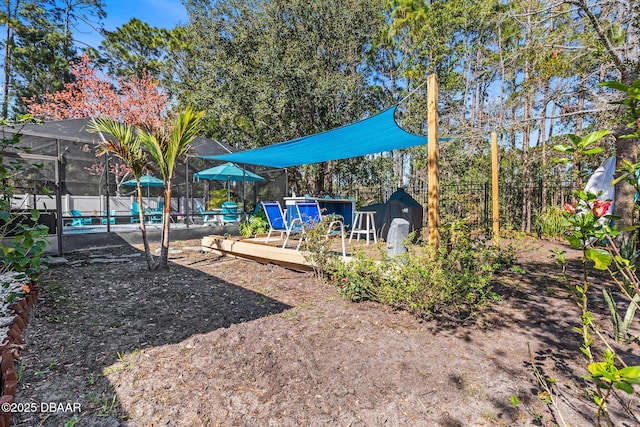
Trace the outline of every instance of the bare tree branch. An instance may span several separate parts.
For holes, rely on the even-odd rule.
[[[622,74],[623,76],[626,75],[624,62],[621,57],[617,54],[615,49],[605,31],[600,24],[599,20],[591,10],[584,0],[567,0],[566,3],[576,6],[586,15],[593,26],[610,57]]]

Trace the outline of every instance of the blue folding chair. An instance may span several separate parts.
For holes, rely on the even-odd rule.
[[[306,238],[306,232],[320,225],[323,221],[323,217],[318,202],[314,201],[300,201],[296,202],[297,214],[299,215],[291,221],[290,230],[298,226],[302,229],[301,238],[296,249],[299,250],[303,240]],[[343,219],[338,215],[331,215],[327,230],[326,238],[332,235],[340,234],[342,246],[342,254],[346,257],[346,251],[344,225]],[[290,233],[288,233],[285,243],[286,244]]]
[[[271,236],[272,232],[280,232],[280,237],[281,239],[286,233],[287,237],[282,247],[285,247],[289,237],[292,232],[302,233],[302,228],[298,227],[294,230],[290,230],[280,205],[278,201],[271,202],[270,200],[266,202],[260,202],[266,215],[270,228],[269,232],[265,241],[267,244]]]

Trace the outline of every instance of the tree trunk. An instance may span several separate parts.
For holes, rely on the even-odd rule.
[[[397,180],[395,185],[399,185],[399,178],[400,162],[398,150],[394,150],[393,152],[394,166],[394,174]]]
[[[476,117],[477,95],[479,83],[478,82],[478,56],[481,49],[478,48],[475,62],[473,68],[471,82],[472,80],[470,91],[471,89],[470,114],[470,118],[469,127],[472,133],[475,129]],[[464,118],[464,112],[462,112],[462,118]]]
[[[524,69],[524,77],[523,88],[524,92],[523,120],[524,126],[522,138],[523,143],[522,154],[522,178],[523,182],[522,205],[522,218],[521,231],[529,233],[531,230],[531,191],[529,185],[532,181],[530,176],[529,165],[529,155],[530,133],[531,127],[530,120],[533,98],[533,91],[532,82],[530,74],[530,64],[528,60],[525,60]],[[529,40],[530,25],[527,29],[527,40]]]
[[[539,135],[541,148],[542,175],[543,182],[546,182],[550,175],[547,166],[547,135],[546,128],[547,122],[546,113],[548,106],[548,100],[550,88],[550,83],[549,79],[545,79],[544,82],[543,101],[539,131]],[[542,185],[542,206],[544,206],[547,196],[547,185]]]
[[[138,182],[137,191],[139,210],[139,214],[140,228],[142,236],[146,260],[149,271],[155,270],[157,266],[151,252],[149,244],[147,237],[145,220],[143,203],[142,188]]]
[[[522,180],[523,184],[522,203],[522,218],[521,231],[526,232],[530,232],[531,226],[531,193],[528,186],[530,182],[529,161],[529,148],[530,130],[529,121],[530,113],[529,96],[527,94],[524,109],[524,116],[523,120],[525,124],[522,137],[523,139],[522,162]]]
[[[634,197],[636,192],[635,188],[624,180],[622,180],[615,185],[615,203],[614,201],[615,215],[621,217],[616,220],[619,230],[623,230],[621,236],[628,239],[631,233],[624,231],[624,228],[630,227],[635,224],[634,217]],[[637,162],[638,153],[637,140],[616,137],[616,167],[619,168],[623,165],[623,161],[626,160],[633,163]],[[629,130],[624,128],[621,134],[626,134]]]
[[[509,140],[509,147],[511,151],[515,150],[516,146],[516,131],[515,126],[510,126],[509,133],[510,131]],[[511,111],[511,115],[510,119],[515,122],[517,115],[517,107],[514,102],[512,104]],[[518,87],[514,76],[511,81],[511,86],[514,88]]]
[[[320,195],[324,193],[325,191],[325,180],[326,168],[325,170],[326,163],[320,163],[316,172],[317,173],[315,181],[315,187],[314,191],[316,195]]]
[[[502,38],[501,23],[499,22],[497,26],[498,34],[498,50],[499,54],[500,74],[499,102],[498,124],[502,124],[505,123],[505,113],[504,104],[506,80],[506,70],[504,57],[502,45]]]
[[[170,213],[171,207],[171,179],[169,179],[164,190],[164,204],[162,218],[162,225],[161,248],[159,264],[159,268],[168,269],[168,258],[170,227],[171,217]]]
[[[334,163],[333,161],[329,161],[327,162],[326,163],[326,170],[324,178],[324,187],[327,192],[331,194],[335,193],[333,182],[334,184],[333,177]]]

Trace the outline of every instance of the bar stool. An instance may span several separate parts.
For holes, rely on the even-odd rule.
[[[351,231],[349,240],[350,244],[354,236],[354,234],[357,235],[358,242],[361,234],[366,236],[366,243],[368,246],[370,238],[369,235],[372,234],[374,243],[377,243],[377,240],[374,216],[376,212],[370,211],[356,211],[352,230]],[[364,228],[363,225],[363,218],[364,220]]]

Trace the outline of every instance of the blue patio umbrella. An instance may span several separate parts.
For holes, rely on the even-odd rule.
[[[143,187],[147,187],[147,196],[149,199],[149,187],[163,187],[165,182],[151,175],[145,175],[140,178],[140,185]],[[122,185],[133,186],[137,185],[136,179],[126,181],[122,183]]]
[[[239,166],[231,162],[229,162],[224,164],[198,172],[193,175],[197,179],[203,179],[212,180],[227,181],[228,195],[228,200],[230,200],[230,181],[263,181],[264,178]]]

